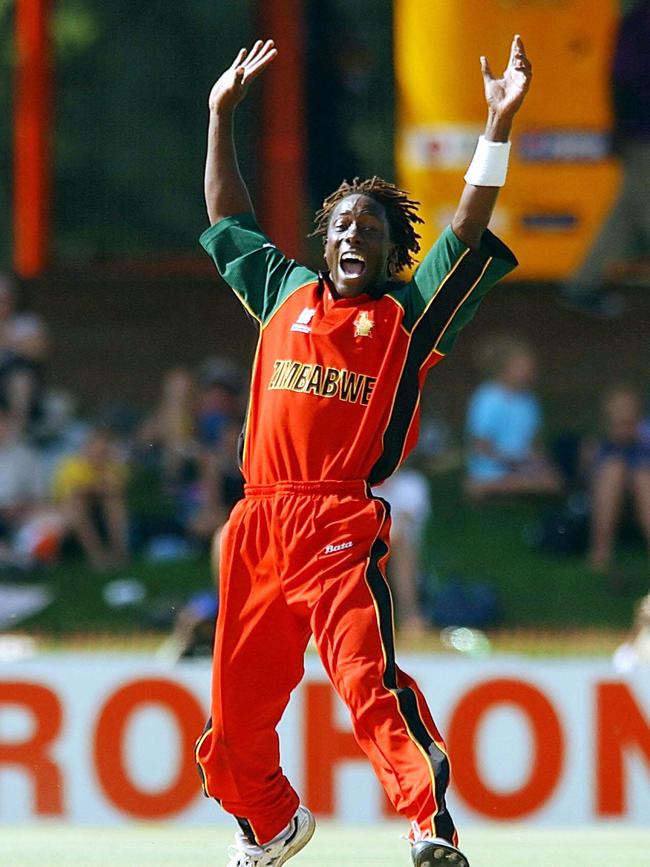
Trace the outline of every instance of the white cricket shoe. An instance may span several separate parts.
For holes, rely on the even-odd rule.
[[[315,818],[307,808],[300,806],[291,821],[287,830],[263,846],[252,845],[246,836],[241,832],[237,832],[234,844],[228,849],[229,861],[226,867],[280,867],[293,856],[303,849],[313,836],[315,829]]]

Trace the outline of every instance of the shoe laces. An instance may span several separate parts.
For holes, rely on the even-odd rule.
[[[229,867],[262,867],[265,854],[264,850],[260,847],[250,843],[243,833],[237,832],[235,836],[235,841],[228,849],[228,855],[230,859]]]
[[[412,844],[420,842],[434,839],[431,831],[427,830],[423,831],[417,822],[414,821],[410,823],[410,833],[407,835],[401,835],[401,839],[405,840]]]
[[[278,846],[282,849],[283,839],[276,840],[264,847],[251,844],[247,837],[241,832],[236,832],[234,843],[228,849],[228,854],[230,861],[227,867],[274,867],[279,856]]]

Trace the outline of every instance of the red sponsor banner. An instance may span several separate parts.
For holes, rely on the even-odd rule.
[[[401,663],[419,681],[446,736],[452,763],[451,803],[458,822],[516,820],[542,824],[583,823],[604,818],[643,823],[650,814],[650,682],[642,674],[619,680],[606,662],[537,662],[511,659],[480,662],[454,658],[411,657]],[[0,821],[26,821],[49,815],[94,824],[137,819],[213,822],[221,815],[217,806],[202,796],[192,748],[208,713],[209,664],[192,662],[169,669],[144,657],[102,657],[65,655],[5,667],[0,676]],[[344,709],[315,659],[308,659],[306,679],[295,694],[280,727],[283,766],[315,813],[352,821],[370,821],[392,813],[352,735]]]

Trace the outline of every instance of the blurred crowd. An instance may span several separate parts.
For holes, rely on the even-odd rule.
[[[33,312],[17,312],[16,286],[8,275],[0,276],[0,568],[27,569],[56,562],[67,556],[83,556],[97,573],[123,569],[135,553],[146,552],[153,558],[173,557],[194,548],[209,547],[215,528],[224,522],[231,507],[244,491],[237,461],[237,441],[242,425],[244,382],[238,366],[228,359],[209,358],[196,370],[177,367],[164,372],[157,404],[142,419],[129,412],[101,411],[92,419],[77,415],[74,397],[52,385],[47,378],[50,343],[46,324]],[[140,478],[152,507],[135,510],[129,506],[129,487]]]
[[[178,365],[162,372],[157,402],[146,413],[101,412],[91,419],[79,417],[73,397],[52,385],[47,375],[50,346],[47,325],[33,312],[17,312],[16,289],[8,275],[0,278],[0,568],[30,570],[72,557],[84,558],[93,572],[108,573],[123,570],[134,556],[161,561],[206,551],[244,489],[237,458],[246,397],[245,375],[233,360],[219,357],[206,359],[196,370]],[[493,503],[539,502],[540,519],[530,542],[543,552],[583,554],[590,569],[616,589],[616,545],[623,529],[632,526],[650,551],[650,413],[645,394],[623,382],[605,390],[595,385],[594,399],[600,399],[600,423],[587,433],[557,432],[550,437],[537,385],[541,363],[529,341],[508,333],[478,340],[475,355],[477,385],[468,401],[464,431],[452,431],[440,418],[424,417],[420,444],[405,466],[375,492],[391,502],[393,527],[389,576],[394,593],[401,632],[418,636],[430,626],[432,609],[422,602],[435,565],[427,549],[427,527],[436,520],[434,474],[455,467],[469,509],[490,509]],[[446,604],[453,621],[472,616],[457,605],[482,606],[478,621],[494,617],[494,606],[481,588],[477,603],[449,590]],[[209,609],[209,622],[215,605],[193,599],[190,608]],[[142,494],[133,500],[134,486]]]
[[[488,511],[493,505],[536,503],[538,518],[521,544],[526,541],[542,554],[559,556],[582,555],[590,572],[608,589],[616,592],[627,587],[615,560],[619,543],[634,539],[644,544],[650,565],[650,407],[649,398],[627,382],[605,388],[594,385],[594,399],[599,402],[598,423],[589,431],[550,431],[537,387],[541,364],[532,346],[525,340],[510,334],[492,336],[478,343],[474,359],[481,380],[468,401],[461,451],[464,494],[469,507]],[[421,603],[427,587],[421,576],[437,572],[436,564],[426,561],[425,527],[432,514],[435,523],[435,480],[431,486],[431,458],[442,459],[442,469],[454,464],[454,437],[438,435],[428,447],[426,433],[415,456],[376,492],[391,502],[393,522],[391,558],[388,569],[396,600],[399,624],[403,632],[420,635],[428,626]],[[495,604],[486,585],[476,581],[471,589],[443,585],[444,595],[442,620],[488,625],[495,619]],[[432,614],[440,621],[440,612],[434,609]]]
[[[567,552],[567,530],[571,520],[584,537],[588,563],[594,572],[608,575],[612,568],[616,541],[623,523],[636,524],[650,555],[650,409],[643,394],[632,385],[622,382],[605,388],[596,386],[594,398],[600,401],[598,427],[590,432],[562,431],[544,443],[545,428],[542,404],[535,390],[539,363],[534,351],[526,341],[510,336],[500,336],[487,341],[476,355],[486,378],[471,397],[467,411],[466,434],[467,439],[466,494],[476,502],[525,498],[552,498],[564,504],[555,514],[539,541],[551,550]],[[574,536],[573,546],[579,547],[581,534]],[[553,526],[560,532],[553,537]]]

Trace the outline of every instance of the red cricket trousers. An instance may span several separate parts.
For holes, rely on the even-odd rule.
[[[266,843],[286,827],[298,806],[300,799],[280,768],[279,743],[276,728],[293,691],[304,674],[304,651],[312,633],[328,677],[350,711],[354,734],[399,815],[454,843],[457,835],[444,801],[450,776],[446,750],[418,686],[395,663],[392,599],[384,572],[389,553],[389,510],[385,501],[369,496],[364,481],[314,483],[302,482],[247,487],[245,498],[236,505],[223,532],[220,562],[220,600],[213,665],[212,716],[196,746],[196,756],[206,795],[217,799],[226,811],[235,816],[253,843]]]

